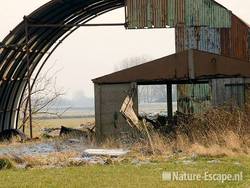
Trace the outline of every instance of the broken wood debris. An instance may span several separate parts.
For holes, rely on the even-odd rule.
[[[123,103],[120,111],[128,123],[132,128],[134,128],[138,129],[141,133],[145,134],[146,132],[146,135],[149,141],[150,146],[152,149],[152,153],[154,154],[155,152],[151,136],[148,130],[147,125],[144,121],[145,120],[140,121],[133,108],[133,100],[131,96],[127,96],[124,101]]]
[[[23,141],[28,140],[28,137],[21,131],[17,129],[8,129],[10,130],[6,130],[0,133],[0,142],[9,141],[10,141],[15,138],[17,137],[21,140],[19,141]]]

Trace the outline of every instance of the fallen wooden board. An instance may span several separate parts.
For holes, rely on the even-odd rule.
[[[84,155],[85,154],[92,156],[104,156],[117,157],[125,155],[129,152],[129,150],[117,149],[87,149],[84,151]]]
[[[142,130],[142,129],[139,124],[139,120],[138,117],[135,112],[133,108],[133,101],[131,97],[129,96],[127,96],[124,101],[121,107],[120,111],[121,113],[124,117],[128,123],[131,127],[136,128],[140,130]]]

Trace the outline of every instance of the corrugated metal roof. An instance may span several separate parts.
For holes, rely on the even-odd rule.
[[[139,83],[170,81],[176,80],[177,81],[193,79],[203,79],[219,77],[232,77],[237,76],[246,77],[250,77],[250,63],[246,61],[242,61],[238,59],[227,57],[205,52],[194,50],[189,50],[178,53],[165,57],[140,65],[120,71],[101,77],[91,80],[95,83],[100,84],[122,83],[141,82]]]

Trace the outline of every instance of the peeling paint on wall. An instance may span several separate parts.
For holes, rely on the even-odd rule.
[[[231,27],[231,12],[221,5],[212,0],[126,0],[126,20],[128,24],[128,28],[131,29],[156,28],[175,27],[179,24],[183,24],[186,26],[206,26],[216,28],[227,28]]]

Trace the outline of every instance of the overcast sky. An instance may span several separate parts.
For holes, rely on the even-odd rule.
[[[47,63],[47,67],[56,62],[56,70],[61,70],[57,76],[59,87],[63,86],[67,92],[67,96],[69,97],[80,91],[84,92],[86,96],[93,97],[93,86],[91,79],[113,72],[115,65],[130,57],[141,57],[145,56],[153,59],[165,56],[175,52],[174,29],[136,30],[126,30],[122,27],[109,27],[87,28],[85,27],[80,29],[73,34],[60,46]],[[9,0],[7,1],[1,0],[0,13],[0,40],[2,40],[22,19],[24,15],[27,15],[40,6],[49,1],[47,0]],[[250,24],[250,14],[249,10],[250,4],[250,0],[216,0],[225,6],[246,22]],[[106,22],[124,22],[124,9],[119,9],[106,14],[93,21],[97,23]]]

